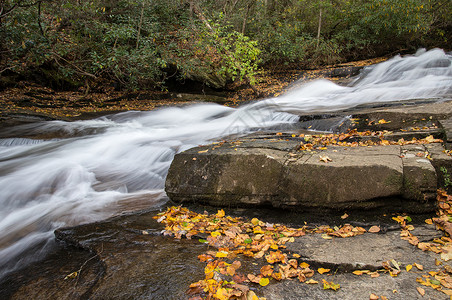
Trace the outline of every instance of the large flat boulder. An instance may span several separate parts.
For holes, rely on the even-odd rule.
[[[364,147],[330,147],[321,151],[297,151],[300,142],[274,139],[246,139],[236,142],[197,147],[176,155],[168,174],[166,182],[166,192],[174,202],[194,202],[225,206],[238,206],[261,205],[286,208],[309,209],[367,209],[392,205],[394,209],[403,209],[419,212],[433,210],[437,181],[437,172],[428,159],[416,156],[417,152],[428,151],[423,147],[419,149],[403,148],[399,145]]]

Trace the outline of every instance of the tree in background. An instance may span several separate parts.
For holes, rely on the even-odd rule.
[[[86,91],[97,86],[104,86],[106,81],[120,88],[132,89],[143,88],[164,88],[169,79],[191,79],[221,90],[228,82],[240,80],[252,85],[258,67],[291,67],[304,68],[387,54],[404,49],[412,51],[421,46],[450,48],[452,7],[450,0],[217,0],[91,0],[0,0],[0,80],[4,82],[10,77],[36,80],[40,83],[63,89],[86,86]]]

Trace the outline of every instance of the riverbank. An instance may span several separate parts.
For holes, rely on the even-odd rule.
[[[132,91],[126,92],[116,91],[112,88],[106,87],[101,90],[86,93],[83,89],[76,91],[58,91],[30,82],[18,82],[16,86],[5,90],[0,93],[0,126],[9,126],[21,123],[33,122],[39,120],[50,120],[55,119],[71,121],[72,120],[89,119],[108,114],[131,110],[146,111],[161,107],[179,105],[185,105],[198,102],[211,102],[234,107],[246,101],[251,101],[280,95],[292,85],[300,80],[304,82],[320,78],[325,78],[335,81],[345,81],[359,72],[363,67],[378,63],[388,58],[378,58],[331,66],[316,70],[284,70],[278,69],[261,71],[257,76],[255,90],[240,82],[230,84],[224,91],[218,91],[208,88],[204,91],[192,90],[188,87],[181,85],[180,90],[175,89],[171,91]]]

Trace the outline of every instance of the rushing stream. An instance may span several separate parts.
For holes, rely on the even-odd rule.
[[[24,265],[32,259],[37,259],[53,239],[53,230],[58,227],[84,223],[102,219],[126,211],[162,206],[167,200],[164,191],[165,176],[175,154],[188,148],[232,135],[243,134],[272,127],[296,123],[300,113],[337,111],[365,104],[413,99],[452,99],[452,56],[437,49],[429,51],[420,51],[414,56],[396,57],[386,62],[364,69],[361,75],[349,86],[340,86],[325,80],[319,80],[304,85],[280,97],[260,101],[237,108],[230,108],[214,104],[199,104],[183,107],[166,108],[148,112],[127,112],[91,120],[71,122],[54,121],[23,125],[2,130],[0,142],[0,278],[10,271]]]

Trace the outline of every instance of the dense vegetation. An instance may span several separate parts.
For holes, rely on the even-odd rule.
[[[241,80],[252,84],[255,73],[259,67],[280,66],[310,67],[387,54],[404,49],[412,51],[421,46],[450,48],[452,37],[452,6],[450,0],[208,0],[61,0],[0,0],[0,72],[4,86],[8,78],[33,79],[60,89],[72,88],[84,85],[88,87],[113,83],[120,88],[164,88],[167,81],[190,79],[205,83],[215,88],[223,88],[228,81]]]

